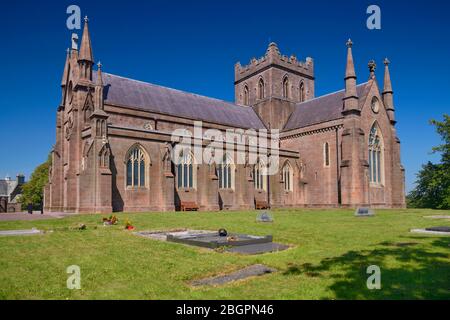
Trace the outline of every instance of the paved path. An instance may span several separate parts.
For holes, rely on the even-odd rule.
[[[36,211],[32,213],[34,214],[28,214],[27,212],[17,213],[0,213],[0,222],[3,221],[9,221],[30,220],[56,219],[62,218],[64,218],[62,217],[74,215],[74,213],[49,213],[41,214],[40,211]]]

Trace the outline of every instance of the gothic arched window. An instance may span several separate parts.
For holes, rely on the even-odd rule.
[[[217,172],[219,183],[219,188],[222,189],[234,189],[234,168],[233,161],[230,155],[228,153],[224,155],[222,163],[217,166]]]
[[[282,170],[282,175],[284,186],[284,190],[288,192],[294,191],[293,190],[293,172],[292,168],[289,163],[288,161],[284,166]]]
[[[146,153],[141,146],[137,145],[132,147],[127,154],[126,163],[126,186],[129,187],[139,188],[143,188],[147,186],[147,163],[149,162],[148,157]]]
[[[368,155],[369,163],[369,182],[377,184],[382,184],[384,166],[383,163],[384,159],[383,154],[383,140],[377,123],[374,123],[370,131],[369,136],[369,144],[368,142],[369,150],[369,157]]]
[[[265,97],[265,88],[264,81],[261,77],[258,84],[258,89],[259,99],[264,99]]]
[[[266,177],[267,173],[267,169],[263,161],[259,159],[257,163],[254,165],[253,170],[253,175],[254,185],[256,190],[261,190],[266,191],[267,185]]]
[[[248,87],[246,84],[244,87],[244,105],[248,106],[249,104],[249,92]]]
[[[328,167],[330,164],[330,154],[329,145],[327,141],[324,145],[323,156],[324,154],[324,166]]]
[[[304,83],[302,80],[299,87],[299,96],[300,102],[304,102],[306,99],[305,92],[305,88]]]
[[[285,76],[283,80],[282,88],[283,90],[283,98],[284,98],[288,99],[289,97],[289,81],[287,76]]]
[[[180,154],[179,164],[177,166],[177,182],[178,188],[195,188],[196,183],[195,183],[194,160],[192,153],[183,151]]]

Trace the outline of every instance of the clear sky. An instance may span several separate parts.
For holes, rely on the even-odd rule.
[[[312,0],[280,1],[185,0],[181,1],[109,1],[10,1],[1,3],[2,23],[0,30],[0,59],[1,63],[0,92],[0,177],[24,172],[28,178],[36,166],[45,160],[55,140],[55,123],[56,109],[60,100],[60,84],[66,49],[70,44],[71,31],[66,28],[66,8],[71,4],[80,5],[82,16],[88,15],[95,59],[102,61],[105,72],[111,73],[230,101],[234,100],[234,62],[248,63],[251,58],[263,56],[270,41],[275,41],[284,55],[296,54],[303,61],[308,55],[315,59],[316,96],[342,89],[345,65],[346,39],[352,37],[358,83],[368,79],[367,61],[374,58],[378,65],[377,76],[381,84],[383,77],[383,58],[388,57],[391,61],[391,75],[393,84],[398,133],[402,143],[402,161],[406,169],[407,189],[411,188],[421,164],[429,160],[435,161],[440,157],[430,154],[431,147],[441,142],[428,120],[432,118],[442,118],[443,113],[450,113],[450,2],[446,0],[414,1],[410,0],[380,1],[351,0],[331,1]],[[366,9],[372,3],[381,7],[381,30],[369,30],[366,26]]]

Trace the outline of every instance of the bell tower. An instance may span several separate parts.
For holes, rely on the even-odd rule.
[[[235,103],[244,106],[253,107],[269,129],[282,129],[289,116],[293,110],[295,104],[314,98],[314,64],[313,59],[308,57],[305,61],[299,61],[295,55],[285,56],[281,54],[276,43],[270,43],[264,56],[258,59],[252,58],[249,65],[243,66],[238,62],[235,66]]]
[[[305,61],[299,61],[295,55],[287,56],[281,55],[276,43],[272,42],[267,49],[266,54],[262,57],[258,59],[252,58],[249,65],[243,66],[238,62],[235,66],[235,102],[240,105],[248,106],[252,106],[263,100],[271,97],[275,97],[296,103],[310,99],[314,97],[314,66],[313,59],[308,57]]]

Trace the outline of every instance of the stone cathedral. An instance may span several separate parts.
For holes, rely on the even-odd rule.
[[[345,88],[340,91],[315,97],[314,59],[299,60],[293,55],[289,57],[281,54],[275,42],[270,44],[264,56],[244,66],[239,63],[235,65],[235,99],[234,103],[180,91],[103,72],[101,64],[95,69],[88,19],[86,17],[80,47],[74,45],[68,51],[61,84],[62,98],[56,115],[56,140],[52,153],[52,164],[49,174],[49,181],[44,190],[44,210],[50,212],[107,213],[111,212],[168,211],[191,209],[204,211],[254,209],[293,207],[349,207],[366,206],[378,208],[405,207],[404,171],[400,158],[400,142],[397,136],[394,104],[388,59],[384,61],[384,83],[381,89],[375,74],[376,62],[369,62],[368,80],[358,85],[353,60],[351,39],[347,43],[347,58],[344,77]],[[230,129],[279,130],[279,162],[277,174],[264,175],[265,162],[239,164],[233,155],[225,153],[222,164],[199,164],[194,155],[186,152],[179,155],[181,160],[176,165],[170,158],[175,144],[171,139],[172,131],[181,128],[192,130],[196,121],[201,121],[203,130],[214,129],[223,131]],[[244,142],[245,153],[251,152]]]

